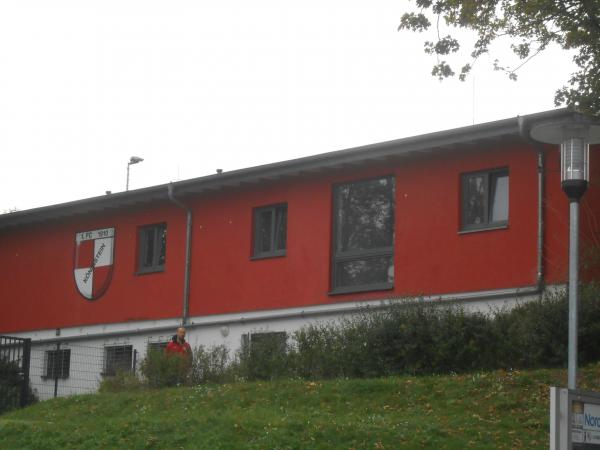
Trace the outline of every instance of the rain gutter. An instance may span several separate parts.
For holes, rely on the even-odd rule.
[[[532,122],[527,116],[518,118],[519,129],[519,133],[522,138],[537,151],[537,170],[538,174],[537,205],[537,243],[536,248],[537,252],[536,277],[536,291],[540,296],[543,292],[545,285],[544,262],[543,264],[544,257],[543,252],[545,227],[544,220],[544,206],[545,184],[545,149],[543,145],[535,140],[530,136],[530,131],[532,126]]]
[[[192,231],[193,217],[191,208],[190,208],[175,197],[173,183],[168,183],[168,196],[170,201],[179,207],[185,210],[187,218],[186,225],[186,245],[185,268],[183,294],[183,302],[181,324],[183,326],[187,325],[189,317],[189,300],[190,282],[191,260],[191,249]]]

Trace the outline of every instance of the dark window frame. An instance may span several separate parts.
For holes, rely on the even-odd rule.
[[[287,236],[288,214],[288,203],[277,203],[269,205],[253,208],[253,237],[252,254],[251,259],[261,259],[286,256],[287,250]],[[266,211],[272,211],[270,243],[270,250],[267,251],[261,250],[261,245],[262,241],[260,235],[260,215]],[[285,247],[282,249],[277,249],[277,244],[276,240],[277,236],[277,211],[283,209],[285,213]]]
[[[460,225],[459,232],[464,233],[507,228],[509,223],[510,205],[509,199],[510,195],[510,176],[508,167],[498,168],[462,173],[460,177],[461,194],[460,213]],[[467,224],[466,215],[467,217],[467,188],[468,178],[483,176],[484,180],[486,195],[484,199],[484,213],[485,221],[478,224]],[[493,209],[493,201],[495,194],[495,185],[494,180],[505,175],[508,179],[507,196],[508,207],[506,220],[501,220],[493,221],[491,217]]]
[[[45,350],[45,369],[42,378],[47,379],[67,379],[70,375],[70,369],[71,349]]]
[[[137,270],[137,274],[143,274],[161,272],[165,271],[166,261],[166,240],[167,226],[166,222],[145,225],[138,228],[138,247]],[[155,231],[154,232],[153,244],[154,250],[151,266],[144,266],[148,250],[147,244],[146,233],[151,230]],[[162,233],[165,233],[164,252],[164,260],[162,264],[160,264],[160,260],[162,243]]]
[[[135,351],[132,344],[117,344],[115,345],[108,345],[104,347],[104,356],[102,376],[115,376],[119,371],[126,372],[133,372],[134,354]],[[120,355],[113,355],[111,360],[110,354],[114,352],[117,353],[119,349],[127,351]],[[129,359],[128,368],[124,361],[127,361],[127,352],[129,355]]]
[[[395,243],[396,213],[396,193],[395,176],[391,174],[386,175],[337,183],[333,185],[332,192],[332,231],[331,254],[331,287],[329,295],[333,295],[374,291],[383,290],[393,290],[395,281],[382,283],[375,283],[360,285],[344,286],[338,285],[338,274],[337,267],[339,263],[362,260],[380,257],[390,257],[395,267],[394,253]],[[338,242],[338,200],[337,189],[344,185],[366,183],[382,179],[389,179],[392,183],[393,213],[393,221],[394,235],[391,246],[383,247],[377,247],[360,250],[353,250],[341,252],[337,252]]]

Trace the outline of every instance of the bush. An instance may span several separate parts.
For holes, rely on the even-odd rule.
[[[189,361],[185,358],[178,355],[169,355],[161,351],[150,350],[141,365],[141,372],[148,387],[155,388],[161,387],[174,386],[188,383],[190,381],[191,369]]]
[[[119,371],[114,375],[104,377],[100,383],[99,392],[104,393],[113,393],[135,391],[143,389],[144,385],[140,379],[134,373],[125,371]]]
[[[542,299],[522,303],[511,309],[503,309],[487,314],[466,311],[459,305],[439,305],[411,300],[393,300],[388,307],[375,312],[364,311],[353,317],[330,323],[309,325],[294,333],[295,346],[291,356],[295,359],[298,376],[305,378],[360,377],[382,376],[394,374],[424,374],[458,372],[477,370],[565,366],[567,358],[568,300],[565,290],[545,295]],[[600,285],[591,283],[582,287],[580,295],[579,336],[579,362],[583,364],[600,360],[600,347],[594,344],[600,339]]]
[[[580,293],[579,319],[578,354],[580,361],[584,363],[600,360],[600,347],[598,343],[600,339],[600,283],[590,283],[582,286]]]
[[[290,357],[287,333],[261,333],[251,335],[251,340],[245,340],[238,353],[237,364],[237,369],[241,377],[248,380],[270,380],[294,375],[293,358]]]
[[[230,382],[236,380],[236,368],[234,362],[230,360],[228,348],[224,345],[220,345],[208,347],[201,345],[194,350],[194,355],[192,367],[192,379],[194,384],[217,383]]]
[[[366,309],[355,315],[335,321],[310,323],[289,336],[284,333],[258,333],[245,340],[235,358],[231,359],[225,346],[199,347],[195,350],[191,373],[185,359],[167,356],[160,352],[150,353],[142,364],[142,374],[150,387],[170,386],[187,382],[200,383],[219,383],[239,380],[268,380],[284,377],[300,377],[306,379],[316,379],[340,377],[374,377],[398,374],[428,374],[483,370],[565,366],[567,358],[568,301],[566,291],[557,291],[540,299],[522,303],[511,309],[500,309],[487,314],[467,311],[459,305],[441,305],[407,299],[391,301],[389,305],[376,311]],[[600,347],[595,344],[600,338],[600,284],[588,284],[581,288],[579,323],[579,363],[584,364],[600,360]],[[110,381],[116,386],[127,385],[128,379]]]
[[[344,329],[342,323],[337,323],[331,322],[326,324],[320,323],[310,324],[293,333],[293,340],[295,345],[291,352],[297,376],[303,378],[316,379],[338,377],[344,376],[346,358],[343,358],[342,343],[343,341],[341,337]]]
[[[21,392],[23,380],[23,376],[20,368],[18,364],[3,357],[0,357],[0,414],[20,406]],[[29,384],[25,404],[28,405],[39,401]]]
[[[512,309],[498,312],[494,318],[493,324],[497,340],[494,350],[497,356],[498,361],[497,365],[505,368],[524,368],[544,366],[548,367],[559,366],[567,361],[568,312],[568,303],[564,291],[547,295],[540,299],[521,304]]]
[[[420,301],[392,302],[389,307],[375,312],[365,311],[356,316],[333,323],[310,325],[296,332],[293,337],[296,342],[295,353],[299,376],[307,378],[356,377],[382,376],[401,373],[418,374],[469,370],[493,366],[494,358],[483,350],[494,337],[489,318],[481,314],[466,313],[460,306],[437,306]]]
[[[221,345],[207,347],[202,345],[193,350],[193,357],[191,361],[177,355],[170,355],[160,351],[150,351],[141,365],[141,372],[148,387],[154,388],[190,384],[222,383],[236,380],[237,369],[235,361],[230,360],[228,347]]]

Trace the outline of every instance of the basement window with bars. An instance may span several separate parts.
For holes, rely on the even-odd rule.
[[[45,369],[43,378],[54,379],[58,378],[65,379],[69,377],[70,367],[70,363],[71,349],[60,349],[58,350],[47,350],[45,353]]]
[[[508,224],[509,202],[509,174],[507,168],[468,173],[461,175],[462,195],[461,204],[462,208],[461,231],[473,231],[497,228],[505,228]]]
[[[283,256],[286,254],[287,236],[287,204],[277,204],[254,209],[254,242],[253,259],[267,258],[272,257]]]
[[[332,286],[332,294],[387,289],[393,288],[394,276],[395,179],[391,176],[335,185],[333,191],[334,214],[333,221]]]
[[[104,369],[102,375],[107,376],[113,376],[120,372],[131,372],[133,367],[133,349],[132,345],[117,345],[113,346],[107,346],[104,350]]]
[[[138,257],[138,274],[164,271],[166,259],[166,250],[167,228],[166,222],[160,224],[156,224],[144,226],[139,228],[138,241],[139,256]]]

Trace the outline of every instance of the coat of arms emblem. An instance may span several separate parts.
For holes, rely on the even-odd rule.
[[[77,288],[80,294],[88,300],[95,300],[104,294],[108,288],[111,280],[113,267],[113,256],[115,228],[104,228],[95,230],[76,233],[75,240],[74,275]]]

